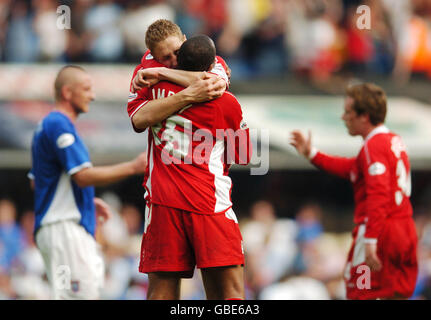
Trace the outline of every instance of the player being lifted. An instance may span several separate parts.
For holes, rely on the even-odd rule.
[[[158,124],[151,126],[148,137],[148,156],[149,166],[144,182],[147,204],[145,227],[142,244],[140,271],[149,274],[148,299],[179,299],[181,278],[192,277],[195,266],[201,269],[207,299],[244,299],[243,267],[244,261],[241,235],[230,197],[232,182],[228,175],[229,166],[233,163],[247,164],[251,156],[251,147],[249,141],[249,132],[242,118],[241,106],[231,93],[225,92],[220,98],[207,102],[187,107]],[[178,68],[190,71],[205,71],[211,69],[214,64],[215,48],[212,40],[205,36],[196,36],[183,43],[178,53]],[[159,94],[165,96],[187,90],[175,84],[163,81],[153,86],[149,92],[148,100],[157,99]],[[129,111],[134,127],[140,129],[146,127],[146,122],[130,109]],[[153,70],[154,79],[164,79],[162,75],[164,68]]]
[[[391,299],[408,298],[413,294],[418,271],[416,250],[417,238],[414,222],[412,218],[412,207],[409,199],[411,191],[409,158],[404,144],[399,136],[391,132],[384,124],[387,110],[385,93],[381,88],[373,84],[365,83],[347,88],[344,109],[342,118],[351,136],[359,135],[363,137],[364,143],[358,155],[353,158],[338,157],[325,154],[314,148],[311,143],[311,132],[307,138],[299,131],[292,131],[291,143],[299,153],[309,159],[313,165],[332,174],[350,180],[353,186],[355,202],[353,240],[348,256],[345,273],[346,292],[349,299]],[[370,289],[357,284],[360,277],[364,275],[363,265],[370,268]]]

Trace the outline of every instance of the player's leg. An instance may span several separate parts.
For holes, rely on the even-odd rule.
[[[243,269],[244,261],[244,254],[242,244],[242,238],[236,216],[231,208],[227,212],[216,214],[195,214],[191,213],[185,215],[184,222],[189,238],[194,250],[197,267],[201,269],[203,281],[206,293],[208,299],[244,299],[244,273]]]
[[[147,295],[147,300],[176,300],[180,299],[181,279],[181,274],[176,272],[153,272],[148,274],[149,280],[149,285]]]
[[[49,281],[51,285],[54,299],[96,299],[100,298],[100,290],[103,284],[104,270],[104,265],[95,241],[93,237],[85,231],[83,227],[72,221],[63,221],[42,227],[38,232],[36,238],[36,242],[44,260]]]
[[[207,299],[212,300],[241,299],[245,299],[244,284],[244,277],[243,266],[239,265],[234,266],[230,266],[207,268],[201,269],[203,282]]]
[[[147,207],[145,219],[145,229],[142,241],[141,250],[141,257],[139,271],[143,273],[147,273],[149,277],[149,286],[147,294],[147,299],[153,300],[166,299],[170,300],[179,299],[180,295],[181,278],[189,278],[193,276],[195,265],[193,253],[184,230],[182,219],[182,211],[173,208],[152,204],[151,207]]]
[[[388,219],[385,227],[382,233],[382,241],[381,255],[383,256],[382,263],[385,263],[388,269],[383,275],[385,286],[392,289],[382,298],[392,300],[401,300],[410,298],[414,292],[416,284],[418,271],[417,254],[417,240],[416,227],[412,218],[407,217],[405,218],[398,218]]]

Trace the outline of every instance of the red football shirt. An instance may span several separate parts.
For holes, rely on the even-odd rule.
[[[228,175],[228,171],[232,163],[243,164],[249,164],[252,150],[249,138],[249,130],[243,118],[241,107],[236,98],[230,92],[225,92],[222,97],[208,102],[193,105],[189,105],[160,123],[151,127],[148,136],[148,166],[144,181],[146,192],[145,199],[151,203],[157,204],[203,214],[212,214],[226,211],[232,206],[231,195],[232,181]],[[180,91],[184,88],[168,82],[160,82],[149,90],[151,100],[171,95]]]
[[[143,88],[136,93],[132,93],[132,83],[134,78],[139,70],[148,68],[161,67],[165,67],[164,65],[156,61],[148,49],[142,58],[140,63],[135,69],[132,76],[130,86],[130,90],[128,98],[127,110],[129,115],[130,119],[132,119],[133,115],[146,104],[149,100],[149,88]],[[227,85],[229,85],[228,75],[226,74],[227,66],[224,60],[220,57],[216,55],[216,62],[213,68],[210,72],[216,74],[226,81]],[[133,126],[136,132],[142,132],[143,130],[138,129]]]
[[[381,231],[386,218],[412,216],[413,211],[410,201],[411,186],[410,173],[410,165],[405,145],[399,136],[391,132],[384,126],[378,126],[365,139],[364,144],[356,158],[346,158],[327,155],[318,151],[312,158],[312,163],[319,168],[343,178],[350,179],[353,186],[355,204],[354,219],[355,224],[366,224],[365,238],[370,242],[375,242]]]

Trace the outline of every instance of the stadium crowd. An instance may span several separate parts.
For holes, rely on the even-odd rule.
[[[298,210],[294,218],[279,217],[271,201],[259,200],[252,204],[249,213],[239,219],[243,235],[246,258],[246,299],[299,299],[340,300],[345,299],[343,276],[345,257],[351,241],[350,232],[329,232],[323,227],[322,220],[323,211],[319,204],[307,203]],[[142,214],[136,205],[123,202],[115,192],[107,191],[101,196],[112,208],[113,216],[103,227],[98,229],[96,236],[101,246],[106,265],[105,282],[102,299],[145,299],[148,287],[148,276],[138,272],[139,257],[143,223]],[[34,244],[33,235],[34,213],[28,210],[18,213],[16,204],[9,199],[3,197],[0,201],[0,299],[50,299],[50,288],[46,278],[42,257]],[[411,299],[431,299],[431,220],[428,214],[418,214],[415,219],[420,240],[418,249],[419,265],[419,275],[415,292]],[[200,278],[200,272],[196,271],[192,279],[184,281],[182,288],[182,299],[206,299]]]
[[[158,18],[165,18],[176,22],[187,36],[204,33],[216,40],[218,54],[225,58],[232,70],[233,79],[270,75],[281,75],[291,72],[316,81],[326,81],[330,76],[364,72],[392,77],[398,81],[406,81],[412,72],[431,77],[431,47],[428,42],[431,35],[431,3],[426,0],[367,0],[194,0],[76,0],[72,1],[42,0],[1,0],[0,5],[0,61],[8,63],[15,62],[21,63],[44,62],[137,63],[145,50],[144,34],[149,24]],[[71,13],[71,29],[63,30],[57,28],[57,21],[65,12],[58,5],[68,5]],[[370,7],[370,29],[357,29],[357,22],[365,11],[357,10],[362,3]]]

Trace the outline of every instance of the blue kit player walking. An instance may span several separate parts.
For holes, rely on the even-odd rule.
[[[52,287],[54,299],[99,299],[104,277],[104,264],[95,239],[96,218],[105,219],[109,218],[109,208],[101,199],[95,198],[94,186],[109,184],[135,174],[144,173],[146,166],[146,155],[142,153],[132,161],[114,165],[93,167],[86,147],[75,129],[75,122],[79,114],[89,112],[89,104],[94,98],[92,80],[85,70],[77,66],[66,66],[59,71],[54,85],[56,105],[54,110],[39,123],[32,141],[32,168],[29,174],[35,197],[35,239],[44,261],[48,278]]]

